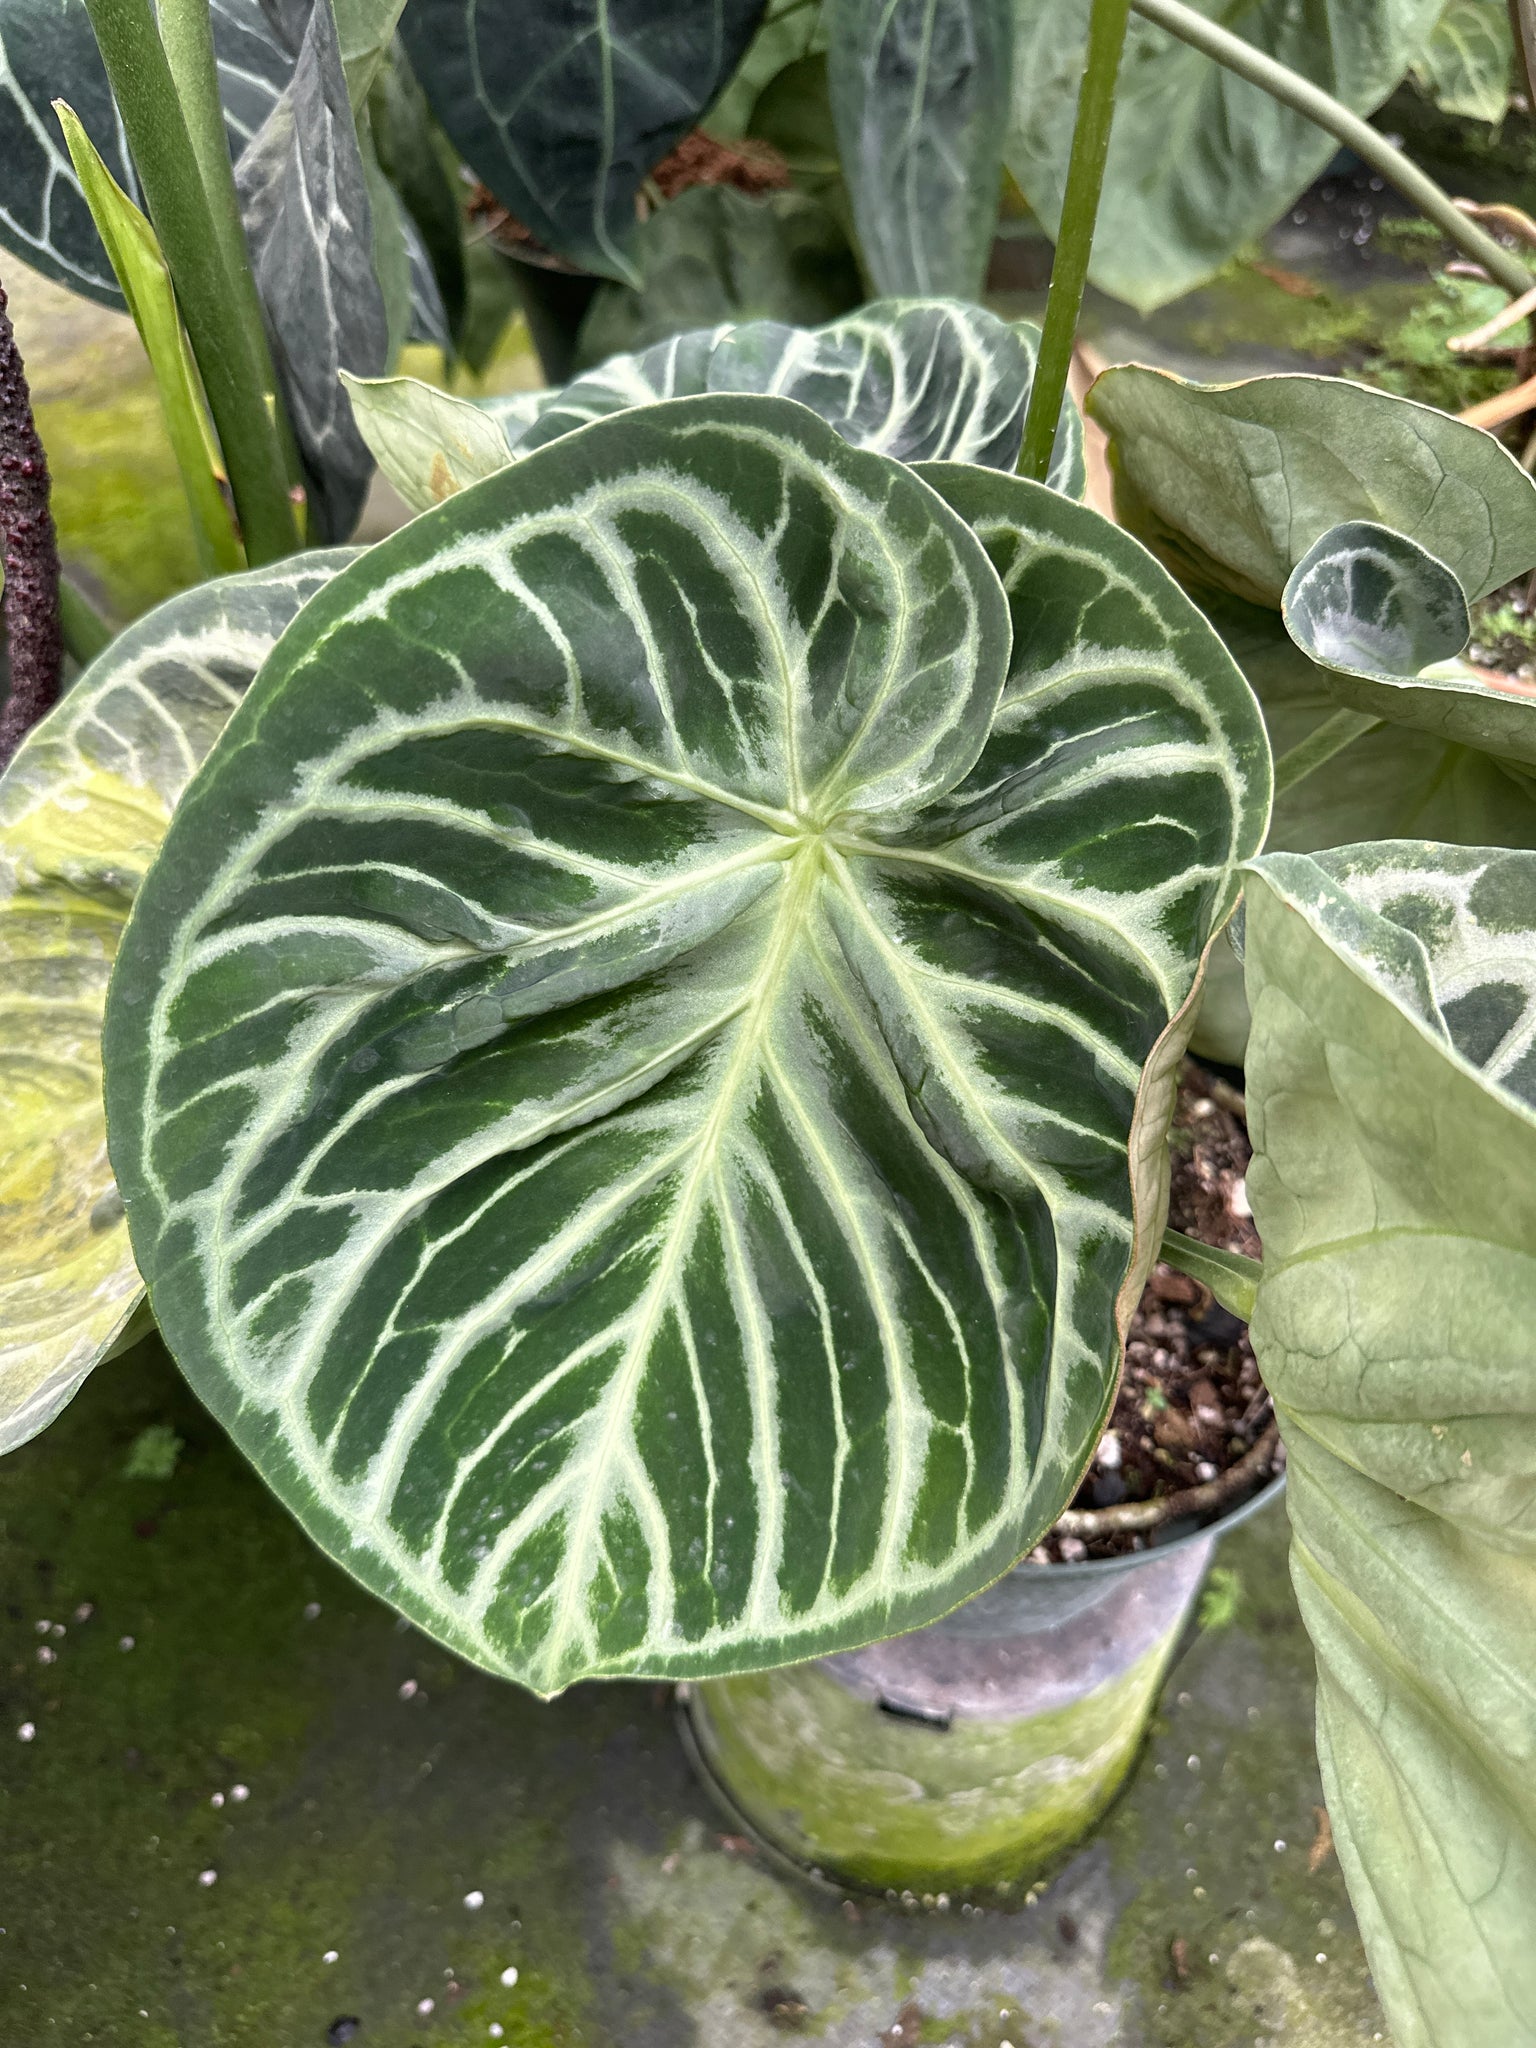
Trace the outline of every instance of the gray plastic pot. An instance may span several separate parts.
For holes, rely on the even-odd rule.
[[[949,1616],[909,1635],[805,1664],[683,1688],[684,1735],[696,1767],[738,1823],[802,1868],[844,1886],[927,1897],[1018,1893],[1097,1824],[1123,1783],[1140,1748],[1159,1690],[1199,1592],[1219,1536],[1278,1495],[1283,1475],[1218,1522],[1131,1557],[1069,1565],[1022,1564]]]

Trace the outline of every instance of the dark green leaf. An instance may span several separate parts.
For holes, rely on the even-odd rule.
[[[827,209],[802,194],[786,191],[753,198],[728,186],[695,186],[655,212],[643,225],[636,247],[644,283],[638,291],[617,285],[599,288],[578,340],[578,367],[587,367],[623,352],[637,352],[688,329],[763,318],[809,327],[853,308],[863,296],[856,263],[840,227]]]
[[[650,169],[693,127],[735,69],[763,13],[763,0],[412,0],[400,26],[414,69],[445,131],[464,159],[499,200],[546,245],[585,269],[632,284],[639,282],[634,247],[636,198]]]
[[[339,377],[343,369],[365,377],[385,370],[390,349],[386,309],[374,263],[372,210],[329,0],[316,0],[310,8],[292,79],[237,166],[237,182],[255,279],[266,316],[278,376],[303,460],[314,537],[346,538],[357,522],[373,466]]]
[[[980,296],[996,225],[1009,106],[1014,42],[1013,0],[826,0],[828,80],[842,163],[866,268],[877,290],[886,294]]]
[[[634,409],[575,431],[422,517],[372,551],[296,622],[184,804],[141,895],[113,983],[107,1048],[111,1149],[157,1314],[182,1367],[307,1528],[359,1577],[465,1655],[549,1693],[585,1672],[717,1672],[813,1654],[921,1623],[995,1577],[1059,1511],[1095,1443],[1117,1379],[1123,1328],[1161,1234],[1158,1159],[1200,956],[1265,825],[1269,763],[1253,698],[1197,612],[1129,537],[1047,488],[960,464],[926,473],[849,446],[807,409],[776,397],[708,397]]]

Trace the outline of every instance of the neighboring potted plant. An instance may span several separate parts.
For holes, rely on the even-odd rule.
[[[539,1692],[625,1672],[698,1681],[700,1741],[764,1831],[813,1856],[848,1789],[802,1800],[796,1839],[770,1775],[829,1724],[752,1711],[848,1673],[833,1718],[949,1758],[913,1831],[898,1800],[831,1857],[865,1882],[998,1879],[1064,1847],[1123,1775],[1212,1541],[1206,1529],[1122,1563],[1016,1564],[1059,1525],[1101,1443],[1141,1289],[1160,1254],[1246,1318],[1298,1472],[1298,1577],[1323,1666],[1324,1766],[1378,1979],[1403,2039],[1478,2046],[1530,2031],[1518,1921],[1534,1826],[1520,1788],[1529,1520],[1522,1377],[1466,1303],[1529,1292],[1531,860],[1525,852],[1391,843],[1263,855],[1274,767],[1288,790],[1380,724],[1449,740],[1525,793],[1536,705],[1459,666],[1470,602],[1536,561],[1536,485],[1490,437],[1420,407],[1324,379],[1267,379],[1206,392],[1134,368],[1109,372],[1088,403],[1110,431],[1121,525],[1080,504],[1079,424],[1062,391],[1092,235],[1126,8],[1096,1],[1044,335],[949,300],[904,296],[811,332],[758,322],[681,336],[515,407],[468,407],[384,372],[402,327],[391,201],[357,202],[335,234],[298,236],[334,148],[339,192],[374,192],[362,115],[399,10],[344,33],[318,0],[234,175],[207,10],[91,0],[150,218],[72,128],[77,174],[154,359],[209,557],[260,565],[207,581],[114,640],[23,743],[0,784],[0,976],[26,1070],[1,1180],[23,1255],[1,1281],[0,1428],[22,1442],[152,1310],[188,1378],[317,1542],[441,1642]],[[1266,1263],[1165,1235],[1169,1119],[1207,965],[1247,877],[1255,1213]],[[959,94],[964,152],[930,219],[875,216],[871,146],[843,150],[859,236],[884,266],[985,245],[970,186],[1000,144],[994,77]],[[841,4],[830,16],[827,79],[841,138],[888,134],[909,24]],[[375,452],[423,515],[370,551],[296,554],[300,531],[345,535]],[[1347,111],[1170,0],[1138,7],[1344,132]],[[1308,673],[1313,724],[1280,748],[1241,667],[1256,642]],[[1029,1664],[993,1744],[960,1725],[998,1696],[999,1646]],[[1439,1928],[1486,1944],[1493,1988],[1460,1997]],[[1451,1759],[1464,1834],[1417,1817]],[[1001,1787],[1017,1800],[1013,1833],[974,1824]],[[991,50],[997,15],[955,3],[960,28]]]

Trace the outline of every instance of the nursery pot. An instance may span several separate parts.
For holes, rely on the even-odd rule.
[[[682,1693],[684,1739],[697,1769],[737,1823],[805,1869],[843,1886],[922,1897],[1017,1894],[1099,1821],[1119,1790],[1139,1750],[1159,1689],[1202,1585],[1218,1536],[1276,1496],[1285,1482],[1277,1476],[1223,1520],[1141,1552],[1097,1563],[1021,1564],[952,1614],[911,1634],[797,1666],[689,1686]]]

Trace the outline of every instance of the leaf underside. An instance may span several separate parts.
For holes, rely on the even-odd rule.
[[[416,521],[335,582],[287,636],[179,814],[139,904],[114,981],[106,1040],[111,1147],[158,1317],[183,1368],[311,1533],[366,1583],[466,1656],[549,1694],[581,1675],[747,1670],[918,1625],[997,1576],[1064,1504],[1097,1435],[1118,1373],[1117,1307],[1138,1225],[1126,1151],[1147,1055],[1168,1033],[1267,811],[1268,763],[1253,699],[1197,613],[1132,541],[1045,488],[958,464],[915,473],[845,442],[784,399],[712,397],[630,412],[572,433]]]
[[[118,638],[26,740],[0,780],[0,1450],[12,1449],[45,1426],[111,1345],[143,1295],[108,1162],[101,1098],[100,1026],[108,976],[135,891],[157,851],[172,809],[283,626],[350,555],[318,556],[208,584],[165,603]]]
[[[1266,855],[1248,884],[1247,967],[1254,1017],[1246,1080],[1256,1150],[1248,1181],[1266,1253],[1252,1336],[1287,1439],[1294,1580],[1319,1662],[1319,1749],[1333,1830],[1394,2038],[1405,2048],[1475,2048],[1536,2042],[1536,1954],[1530,1942],[1530,1901],[1536,1894],[1536,1807],[1531,1770],[1536,1710],[1536,1434],[1528,1335],[1536,1323],[1536,854],[1391,841],[1307,858]]]

